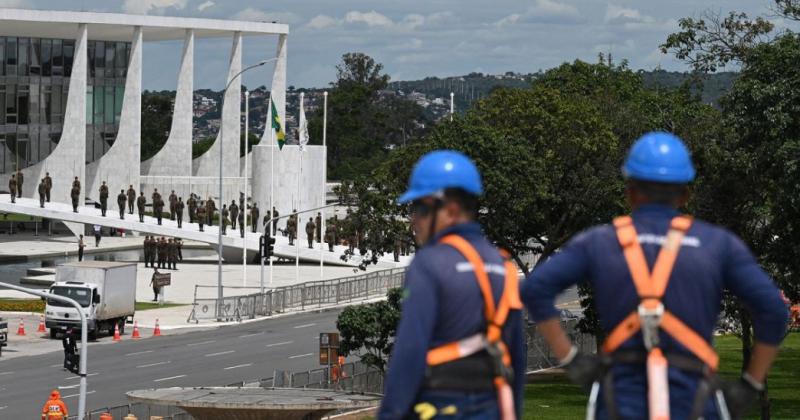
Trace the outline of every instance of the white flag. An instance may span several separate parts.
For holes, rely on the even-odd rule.
[[[301,92],[300,98],[299,133],[299,147],[302,152],[309,141],[308,124],[305,114],[304,105],[304,93]]]

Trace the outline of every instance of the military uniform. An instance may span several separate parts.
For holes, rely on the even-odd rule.
[[[177,203],[178,199],[173,189],[168,199],[170,212],[170,220],[175,220],[176,213],[177,209]]]
[[[289,240],[289,245],[293,245],[293,243],[296,237],[297,231],[297,214],[293,213],[287,220],[287,228]]]
[[[134,213],[134,204],[136,200],[136,196],[135,191],[132,185],[130,185],[128,190],[127,191],[127,199],[129,215]]]
[[[239,213],[238,220],[240,232],[240,235],[243,239],[245,236],[244,215],[244,210]]]
[[[308,247],[313,250],[313,245],[315,230],[315,225],[312,218],[309,218],[309,220],[306,225],[305,227],[305,231],[307,235]]]
[[[43,178],[38,187],[38,191],[40,202],[40,207],[44,209],[44,205],[46,198],[46,187],[44,179]]]
[[[107,206],[107,202],[109,193],[108,186],[103,182],[99,189],[99,196],[101,208],[101,214],[104,218],[106,216]],[[75,185],[73,181],[73,187]]]
[[[251,221],[252,231],[253,233],[257,232],[258,222],[260,213],[258,208],[256,204],[255,203],[251,209]]]
[[[142,191],[137,199],[137,206],[139,217],[140,222],[144,222],[144,218],[146,203],[146,199]]]
[[[180,197],[178,201],[176,204],[176,217],[178,228],[182,228],[182,221],[184,209],[184,203]]]
[[[151,236],[150,239],[149,247],[150,259],[150,266],[151,268],[155,267],[156,263],[157,255],[157,247],[158,243],[157,239],[153,236]]]
[[[120,219],[124,220],[125,209],[127,198],[125,193],[122,189],[120,193],[117,197],[118,206],[119,206]]]
[[[226,230],[228,223],[228,215],[229,213],[227,208],[224,204],[221,211],[220,225],[221,233],[226,236]]]
[[[176,238],[175,240],[176,244],[177,256],[178,261],[182,261],[183,260],[182,253],[182,241],[180,238]]]
[[[78,213],[77,209],[80,196],[80,187],[76,185],[73,182],[73,186],[70,193],[73,210],[73,212]]]
[[[16,178],[14,174],[12,174],[8,184],[10,193],[11,203],[15,203],[17,186]]]
[[[189,223],[193,223],[195,220],[197,206],[197,202],[195,198],[193,193],[192,193],[186,203],[187,203],[188,210],[189,214]]]
[[[322,238],[322,217],[320,212],[318,212],[316,218],[315,217],[316,235],[316,240],[319,244],[320,243]]]
[[[162,225],[163,209],[163,202],[160,194],[156,188],[152,194],[153,211],[154,215],[157,219],[158,225]]]
[[[277,234],[277,227],[279,215],[279,213],[273,205],[272,214],[272,232],[273,236]]]
[[[231,200],[233,201],[229,207],[231,223],[232,229],[236,230],[236,225],[239,212],[239,208],[236,204],[235,200]]]
[[[18,169],[16,176],[17,184],[17,197],[21,198],[24,176],[20,169],[19,171]]]
[[[167,253],[167,268],[170,269],[176,270],[177,268],[176,264],[177,260],[177,251],[174,239],[169,239],[166,247]]]
[[[206,215],[207,223],[209,226],[213,226],[213,218],[216,208],[213,199],[209,198],[206,202]]]
[[[203,227],[206,219],[206,208],[203,202],[200,202],[200,204],[197,208],[196,213],[196,218],[199,225],[199,231],[202,232],[204,231]]]
[[[49,175],[49,171],[45,177],[45,181],[46,191],[45,189],[46,202],[50,203],[50,195],[52,187],[52,179]]]
[[[325,240],[328,244],[329,251],[334,253],[334,247],[336,240],[336,225],[330,222],[326,227]]]
[[[163,237],[159,240],[158,249],[159,259],[158,264],[159,268],[169,268],[167,267],[168,249],[168,244],[165,238]]]

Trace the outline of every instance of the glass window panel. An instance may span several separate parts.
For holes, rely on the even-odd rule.
[[[104,121],[107,124],[112,124],[114,121],[114,91],[113,87],[105,87],[105,97],[104,112],[105,116]]]
[[[104,87],[100,86],[96,86],[93,88],[94,102],[94,114],[95,116],[93,120],[95,124],[99,124],[103,122],[104,98]]]
[[[62,40],[55,39],[57,40],[53,40],[52,49],[52,76],[63,76],[63,55]]]
[[[52,63],[51,59],[52,49],[52,40],[44,39],[41,44],[41,54],[42,76],[52,76]]]
[[[6,124],[16,124],[17,120],[17,110],[16,89],[16,85],[8,85],[7,87],[5,104],[6,108]]]
[[[94,109],[93,90],[93,86],[88,84],[86,95],[86,112],[87,124],[90,125],[94,123]]]
[[[41,41],[39,38],[35,38],[30,41],[32,42],[31,46],[30,69],[30,75],[41,75]]]
[[[16,75],[17,69],[17,38],[9,37],[6,43],[6,75]]]
[[[28,70],[29,62],[29,58],[30,38],[19,38],[18,45],[18,75],[25,76],[29,74]]]
[[[18,124],[27,125],[29,121],[29,92],[20,90],[17,97],[18,104],[17,106],[18,120]]]
[[[115,86],[115,106],[114,111],[115,117],[114,122],[118,124],[120,121],[120,117],[123,105],[124,99],[124,86]]]
[[[89,75],[90,78],[95,77],[95,51],[96,45],[95,41],[89,41],[87,45],[88,55],[88,63],[87,63]]]
[[[104,68],[105,64],[105,47],[103,42],[97,41],[95,44],[95,66],[98,75],[103,74],[98,70]]]
[[[40,124],[39,113],[39,97],[40,85],[36,84],[30,85],[29,101],[28,110],[29,116],[28,118],[29,124]]]
[[[52,124],[53,119],[52,118],[53,115],[51,86],[45,86],[43,94],[43,101],[42,105],[45,110],[45,120],[47,124]]]
[[[115,48],[115,44],[112,42],[105,42],[105,77],[114,77],[114,66]]]
[[[66,77],[70,77],[74,58],[74,41],[64,41],[63,45],[64,63],[64,74]]]
[[[62,98],[60,90],[54,88],[51,95],[50,102],[50,124],[60,124],[61,108],[61,98]]]
[[[6,108],[5,103],[6,97],[5,90],[5,86],[3,86],[1,91],[0,89],[0,124],[5,124],[6,118]]]
[[[4,37],[0,37],[0,76],[3,76],[5,73],[5,39]]]

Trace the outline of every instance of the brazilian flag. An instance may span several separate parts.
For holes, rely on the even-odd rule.
[[[280,118],[280,116],[277,111],[274,101],[270,100],[271,104],[272,123],[272,129],[275,131],[279,147],[279,150],[281,150],[285,143],[285,133],[283,130]]]

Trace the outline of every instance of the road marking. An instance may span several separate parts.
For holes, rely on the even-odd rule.
[[[240,335],[239,338],[256,337],[254,336],[265,334],[262,332],[259,333],[251,334]]]
[[[196,343],[192,343],[186,345],[188,346],[195,346],[199,345],[208,344],[216,342],[216,340],[210,340],[208,341],[200,342]]]
[[[61,364],[56,364],[48,366],[50,368],[61,367],[64,365],[60,363]]]
[[[285,341],[287,342],[282,342],[271,344],[266,345],[265,347],[271,347],[284,345],[293,343],[293,341]]]
[[[160,362],[142,365],[135,367],[138,368],[143,368],[161,365],[168,364],[172,362],[170,361],[166,361],[164,362]]]
[[[309,323],[311,324],[307,324],[299,325],[292,328],[296,329],[305,328],[309,327],[314,326],[317,324],[315,323]]]
[[[247,364],[236,365],[234,366],[224,368],[224,370],[229,370],[238,368],[243,367],[248,367],[253,365],[253,363],[249,363]]]
[[[176,376],[175,376],[164,378],[154,380],[154,382],[160,382],[175,379],[186,377],[188,375],[178,375]]]
[[[60,397],[63,399],[65,399],[79,396],[81,394],[77,393],[79,394],[73,394],[65,396]],[[93,394],[97,391],[91,390],[93,391],[90,391],[86,392],[86,395]]]
[[[15,372],[2,372],[1,374],[0,372],[0,376],[9,375],[13,374]],[[59,366],[61,365],[56,365]]]
[[[8,406],[1,406],[0,409],[1,410],[8,408]]]
[[[219,352],[216,353],[206,354],[205,357],[209,357],[221,355],[228,354],[235,352],[235,350],[231,350],[227,351]]]
[[[74,384],[76,385],[64,386],[58,386],[58,389],[71,389],[76,388],[80,386],[80,384]]]
[[[63,379],[65,380],[80,379],[80,376],[72,376],[70,377]],[[95,376],[99,374],[99,372],[97,372],[95,373],[87,374],[86,377],[88,377]]]
[[[129,353],[125,355],[126,357],[131,356],[144,354],[151,353],[155,350],[146,350],[148,351],[143,351],[131,353]]]
[[[289,359],[292,359],[306,357],[311,356],[314,354],[312,353],[308,353],[306,354],[290,356]]]

